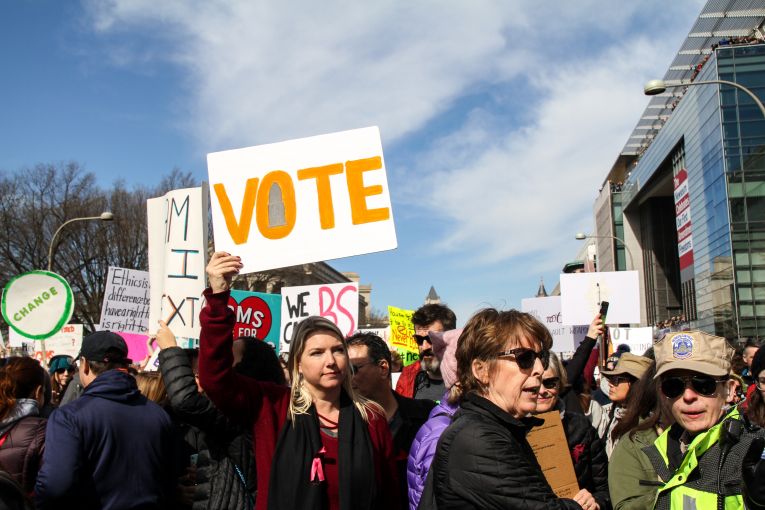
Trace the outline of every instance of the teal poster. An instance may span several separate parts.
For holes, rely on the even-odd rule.
[[[236,321],[233,332],[234,338],[245,336],[251,336],[271,344],[279,354],[279,342],[281,326],[281,316],[282,296],[278,294],[273,294],[235,290],[231,290],[228,307],[233,310],[236,316]]]

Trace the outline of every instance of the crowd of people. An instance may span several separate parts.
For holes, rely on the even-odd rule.
[[[601,368],[591,362],[605,329],[599,314],[594,317],[583,342],[567,361],[552,352],[552,337],[545,326],[528,313],[487,308],[476,313],[458,330],[456,316],[446,305],[427,304],[416,311],[412,319],[420,360],[403,368],[394,386],[392,375],[401,362],[379,336],[363,331],[346,338],[334,323],[324,317],[309,317],[294,328],[287,359],[281,359],[268,344],[251,337],[233,338],[235,316],[227,306],[232,279],[242,267],[239,257],[215,252],[208,266],[209,283],[201,316],[200,350],[178,348],[173,332],[162,322],[157,336],[159,371],[133,371],[124,340],[114,332],[100,331],[84,337],[78,359],[60,355],[50,360],[48,372],[33,357],[6,357],[0,369],[0,503],[4,508],[213,509],[470,509],[497,508],[644,509],[765,508],[765,352],[753,339],[737,354],[727,339],[699,331],[668,331],[644,354],[620,347]],[[564,493],[545,476],[527,435],[553,416],[559,416],[578,489]],[[734,369],[736,356],[743,366]]]

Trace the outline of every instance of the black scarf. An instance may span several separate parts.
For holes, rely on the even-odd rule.
[[[315,483],[310,480],[312,464],[322,447],[318,417],[312,404],[308,414],[296,415],[294,426],[288,418],[279,435],[272,462],[269,486],[268,510],[294,509],[299,510],[323,510],[326,506],[326,482]],[[344,391],[341,393],[338,436],[338,469],[340,510],[362,510],[374,508],[377,496],[373,450],[367,425],[351,400]]]

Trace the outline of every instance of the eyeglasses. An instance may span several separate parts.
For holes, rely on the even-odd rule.
[[[537,357],[542,363],[544,369],[547,369],[549,365],[549,351],[543,350],[539,352],[526,348],[516,348],[500,352],[497,356],[501,358],[504,357],[513,357],[515,361],[521,369],[526,370],[532,368]]]
[[[414,335],[413,335],[415,342],[416,340],[417,345],[422,345],[426,340],[428,343],[432,343],[429,336],[427,334],[423,335],[420,335],[416,334]]]
[[[555,376],[557,377],[552,377],[544,379],[542,379],[542,385],[547,389],[556,389],[560,381],[560,377]]]
[[[724,382],[728,378],[716,379],[707,375],[695,375],[693,376],[681,376],[670,377],[663,379],[660,387],[663,394],[668,398],[673,399],[682,395],[686,388],[690,385],[694,392],[702,396],[712,396],[716,393],[717,387],[717,383]]]
[[[377,363],[370,361],[369,362],[358,364],[350,364],[351,369],[353,374],[357,373],[360,369],[366,366],[371,365],[376,365]]]
[[[612,375],[610,376],[604,376],[610,384],[616,386],[624,382],[629,382],[633,381],[631,377],[626,375]]]

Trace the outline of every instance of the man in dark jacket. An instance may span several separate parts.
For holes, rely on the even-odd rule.
[[[437,401],[443,396],[445,389],[442,376],[440,372],[439,361],[433,352],[433,346],[428,335],[429,331],[442,332],[456,328],[456,317],[453,311],[444,305],[431,303],[423,306],[416,310],[412,317],[415,333],[414,338],[418,346],[420,360],[408,366],[403,369],[396,386],[396,393],[409,398],[428,399]]]
[[[390,369],[392,361],[389,348],[379,336],[369,333],[357,333],[348,339],[349,358],[354,374],[352,382],[354,390],[359,394],[381,405],[385,413],[393,438],[399,475],[401,507],[407,507],[406,467],[410,447],[418,430],[428,418],[430,412],[435,405],[434,400],[406,398],[392,391]]]
[[[167,507],[172,487],[172,439],[170,418],[163,409],[140,394],[133,377],[127,373],[127,345],[118,334],[100,330],[83,339],[78,368],[81,382],[85,389],[80,398],[54,411],[48,420],[45,451],[35,490],[37,508],[119,509],[130,508],[152,509]]]

